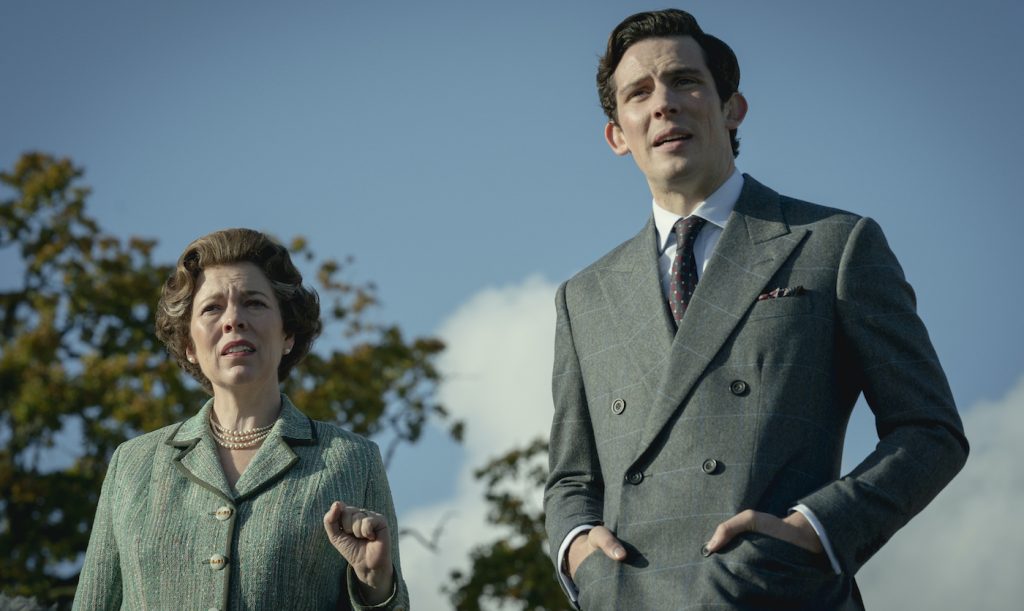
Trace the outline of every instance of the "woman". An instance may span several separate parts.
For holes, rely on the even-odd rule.
[[[196,416],[126,442],[114,452],[105,478],[74,605],[75,609],[243,609],[408,608],[408,595],[400,573],[395,514],[379,450],[373,442],[329,424],[306,418],[279,390],[279,383],[309,350],[320,329],[318,296],[303,283],[285,248],[255,230],[230,229],[203,236],[188,246],[162,291],[157,314],[157,334],[180,365],[213,395]]]

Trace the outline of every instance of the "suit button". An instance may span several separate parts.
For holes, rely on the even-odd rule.
[[[642,482],[644,477],[642,471],[632,471],[627,474],[626,479],[630,484],[637,485]]]
[[[734,380],[730,385],[730,391],[735,395],[740,396],[744,395],[748,392],[749,388],[748,384],[742,380]]]
[[[226,565],[227,561],[226,557],[220,554],[215,554],[209,558],[209,562],[211,569],[217,571],[222,570]]]
[[[706,474],[712,474],[716,472],[718,468],[718,464],[717,460],[713,459],[706,459],[702,464],[702,471]]]
[[[705,557],[710,557],[711,553],[707,545],[705,544],[706,545],[702,545],[700,551],[701,555]]]
[[[214,514],[217,520],[224,521],[231,517],[233,512],[232,508],[226,506],[222,506],[215,511]]]
[[[611,409],[612,412],[617,415],[623,413],[626,405],[624,399],[618,398],[612,402]]]

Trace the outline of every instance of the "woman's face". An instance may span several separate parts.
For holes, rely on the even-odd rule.
[[[294,339],[285,335],[279,305],[268,278],[255,264],[244,262],[210,267],[199,274],[192,306],[190,326],[191,347],[186,351],[189,360],[198,364],[215,389],[239,389],[246,385],[257,391],[264,385],[268,392],[277,392],[278,381],[277,370],[283,354],[292,347]]]

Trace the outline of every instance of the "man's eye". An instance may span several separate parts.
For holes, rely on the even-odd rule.
[[[215,311],[219,310],[220,306],[216,304],[208,304],[203,306],[201,310],[202,313],[206,313]]]
[[[262,300],[254,299],[246,302],[246,306],[247,305],[251,307],[266,307],[266,304]]]

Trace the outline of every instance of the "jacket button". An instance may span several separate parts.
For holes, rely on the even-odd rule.
[[[624,399],[618,398],[612,402],[611,409],[612,412],[617,415],[623,413],[626,405]]]
[[[713,459],[706,459],[702,464],[702,471],[706,474],[712,474],[716,472],[718,468],[718,464],[717,460]]]
[[[222,506],[215,511],[214,514],[217,520],[224,521],[231,517],[233,513],[233,509],[227,506]]]
[[[630,484],[637,485],[642,482],[644,477],[642,471],[632,471],[627,474],[626,479]]]
[[[744,395],[748,392],[749,388],[748,384],[742,380],[734,380],[730,385],[730,391],[735,395],[740,396]]]
[[[222,570],[226,565],[227,561],[226,557],[220,554],[215,554],[209,558],[209,562],[211,569],[217,571]]]

